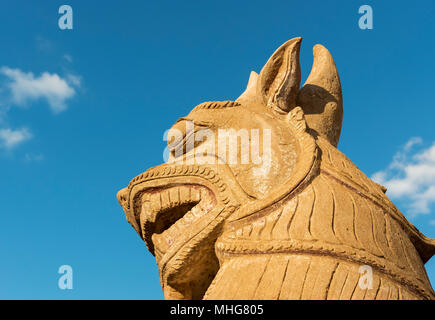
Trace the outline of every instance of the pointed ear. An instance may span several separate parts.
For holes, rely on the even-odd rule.
[[[257,94],[262,100],[265,105],[281,113],[286,113],[295,107],[300,84],[301,75],[299,59],[300,46],[302,38],[294,38],[285,43],[272,55],[263,68],[259,76],[257,83]]]
[[[339,141],[342,123],[343,113],[343,104],[341,84],[337,69],[334,61],[329,51],[321,45],[316,45],[313,49],[314,60],[312,70],[306,82],[300,91],[297,101],[297,105],[303,108],[309,127],[314,130],[320,135],[329,140],[332,145],[337,146]]]

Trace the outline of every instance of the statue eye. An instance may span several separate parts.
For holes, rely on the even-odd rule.
[[[169,130],[167,139],[168,147],[170,151],[174,157],[178,157],[189,152],[194,148],[198,146],[203,141],[195,141],[195,133],[210,127],[206,122],[198,122],[190,120],[186,118],[181,118],[175,123],[173,127]]]

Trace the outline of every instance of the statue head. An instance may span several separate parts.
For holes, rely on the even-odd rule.
[[[300,88],[301,76],[299,58],[301,38],[295,38],[286,42],[273,53],[259,74],[252,72],[245,92],[235,101],[207,102],[198,105],[186,116],[178,120],[169,131],[168,146],[169,159],[166,163],[150,169],[132,180],[128,186],[120,191],[117,197],[125,212],[128,221],[145,242],[149,250],[156,258],[165,299],[201,299],[220,267],[215,248],[217,239],[225,235],[230,224],[265,208],[273,208],[293,189],[300,187],[308,176],[316,170],[314,163],[317,151],[314,140],[320,138],[335,148],[339,141],[343,111],[340,81],[335,64],[328,50],[319,44],[314,47],[314,61],[312,70],[305,84]]]

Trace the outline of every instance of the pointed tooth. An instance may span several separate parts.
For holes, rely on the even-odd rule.
[[[155,222],[156,215],[157,211],[153,210],[150,202],[144,202],[142,203],[141,218],[141,224],[144,222],[142,221],[146,219],[152,222]]]
[[[207,189],[203,188],[201,188],[200,193],[201,200],[205,200],[209,198],[209,194]]]
[[[161,207],[160,193],[153,193],[150,195],[150,199],[151,207],[152,211],[156,212],[160,211]]]
[[[206,210],[207,205],[206,204],[207,201],[204,201],[203,197],[201,200],[194,208],[195,209],[198,211],[205,212]]]
[[[200,207],[198,205],[194,207],[190,210],[190,211],[193,215],[197,217],[200,216],[201,216],[202,211]]]
[[[190,202],[190,187],[180,187],[179,190],[180,196],[179,194],[180,199],[180,203],[183,204]]]
[[[191,200],[195,202],[199,202],[201,199],[200,191],[199,189],[194,187],[194,188],[191,189]]]
[[[165,230],[165,232],[170,231],[171,235],[176,235],[181,234],[182,228],[180,225],[180,224],[183,219],[182,217],[181,219],[179,219],[173,224],[172,225],[169,229]]]
[[[171,231],[171,236],[172,234],[174,238],[176,238],[181,234],[179,224],[178,222],[181,220],[178,220],[177,222],[172,225],[170,229]]]
[[[160,196],[161,202],[162,203],[161,208],[164,209],[169,208],[171,206],[170,199],[169,191],[167,190],[163,190],[165,191],[160,192]]]
[[[172,207],[178,206],[180,203],[179,189],[178,187],[174,187],[169,190],[169,194],[170,202]]]
[[[207,196],[201,198],[201,200],[199,204],[198,204],[201,208],[203,211],[207,212],[211,210],[214,206],[214,202],[213,202],[211,197],[207,192]]]
[[[162,252],[166,252],[167,250],[167,246],[164,240],[163,242],[162,239],[165,238],[157,235],[158,234],[153,234],[152,237],[152,241],[154,244],[154,246],[158,247]]]
[[[183,222],[189,225],[194,221],[196,220],[196,216],[192,210],[188,212],[181,220],[183,220]]]
[[[142,202],[145,202],[150,201],[150,195],[149,193],[145,193],[142,197]]]

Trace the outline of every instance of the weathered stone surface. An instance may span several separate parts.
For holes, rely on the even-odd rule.
[[[132,180],[129,185],[118,193],[118,198],[130,223],[144,240],[157,261],[163,291],[166,299],[433,299],[435,295],[423,266],[435,252],[435,241],[422,235],[387,198],[384,188],[371,180],[337,149],[343,115],[341,85],[335,64],[328,50],[320,45],[315,46],[313,69],[304,86],[300,89],[299,51],[301,39],[295,38],[282,45],[267,62],[259,75],[252,71],[246,91],[235,101],[202,103],[174,125],[173,130],[183,134],[170,143],[172,161],[150,169]],[[219,137],[220,130],[231,130],[258,134],[258,146],[252,134],[244,143],[249,143],[250,151],[243,151],[243,142],[235,151],[238,162],[223,161],[222,154],[204,151],[219,150],[218,139],[192,139],[190,134],[212,133],[213,137]],[[241,161],[255,146],[264,151],[262,161]],[[372,269],[372,278],[363,283],[361,270]],[[267,147],[271,154],[268,162],[264,157]],[[191,133],[186,127],[189,121],[194,123]],[[265,138],[270,137],[270,145]]]

